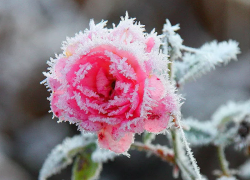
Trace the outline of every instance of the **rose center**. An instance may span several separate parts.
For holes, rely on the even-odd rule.
[[[111,85],[110,83],[111,89],[109,93],[109,95],[110,97],[113,93],[115,89],[116,81],[114,81],[116,80],[112,81]]]

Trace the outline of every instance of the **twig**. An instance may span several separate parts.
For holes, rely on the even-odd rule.
[[[166,147],[161,146],[159,145],[157,146],[145,144],[138,142],[134,142],[131,146],[132,149],[136,149],[136,150],[149,152],[159,157],[163,160],[168,162],[172,164],[175,164],[174,155],[172,151],[166,151]]]

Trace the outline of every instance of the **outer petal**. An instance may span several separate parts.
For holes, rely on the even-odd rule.
[[[59,109],[56,104],[58,103],[59,97],[62,93],[63,95],[63,91],[58,90],[58,89],[61,85],[61,84],[58,80],[51,78],[49,78],[48,83],[49,81],[49,86],[50,86],[52,91],[51,102],[51,108],[53,113],[54,111],[54,115],[58,117],[60,117],[62,114],[63,110]]]
[[[112,137],[111,132],[112,134],[112,127],[108,127],[102,130],[98,133],[98,139],[100,147],[103,148],[108,149],[116,153],[122,153],[127,152],[134,140],[133,133],[127,132],[129,133],[125,133],[125,135],[118,140],[114,140]]]
[[[94,132],[98,131],[102,128],[103,124],[104,123],[96,122],[87,121],[83,121],[80,123],[80,127],[84,129],[85,130],[92,132]]]
[[[150,90],[150,93],[153,99],[157,100],[157,101],[161,99],[161,98],[164,93],[164,86],[160,79],[157,76],[153,75],[149,78],[149,87],[154,89]]]
[[[149,114],[145,120],[145,122],[144,126],[145,130],[150,131],[148,132],[158,133],[166,129],[168,125],[168,122],[170,118],[170,116],[166,111],[166,106],[161,102],[160,101],[160,105],[152,109],[151,114]]]
[[[170,118],[170,116],[166,114],[167,115],[162,115],[161,117],[157,117],[157,115],[152,115],[150,119],[150,115],[149,118],[145,120],[145,127],[144,127],[148,132],[157,133],[158,133],[166,129],[168,125],[168,122]]]
[[[148,52],[149,54],[155,45],[155,41],[153,37],[149,37],[146,41],[146,45],[147,45],[146,50],[147,54]]]

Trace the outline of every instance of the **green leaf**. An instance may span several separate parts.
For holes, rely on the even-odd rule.
[[[81,153],[78,155],[74,163],[72,171],[73,171],[72,176],[72,180],[91,180],[95,179],[99,176],[102,165],[101,163],[97,163],[92,161],[91,156],[93,152],[96,148],[96,145],[94,144],[90,144],[82,149]]]

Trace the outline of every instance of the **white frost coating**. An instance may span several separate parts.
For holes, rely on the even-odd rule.
[[[91,157],[94,162],[101,163],[107,162],[108,160],[112,160],[117,156],[119,155],[109,150],[100,148],[101,147],[97,147],[95,151],[93,152]]]
[[[187,153],[188,157],[189,155],[190,160],[195,172],[197,180],[203,180],[202,176],[201,176],[199,167],[198,167],[196,159],[194,157],[190,147],[189,148],[189,143],[187,141],[185,137],[184,131],[183,131],[181,122],[180,122],[179,118],[175,118],[177,119],[177,121],[181,135],[182,139],[186,149]]]
[[[180,35],[175,32],[176,31],[180,29],[179,24],[172,26],[169,20],[167,18],[166,20],[166,24],[164,24],[163,31],[162,29],[164,37],[163,40],[163,46],[164,54],[168,54],[171,55],[172,60],[174,60],[180,57],[182,57],[181,50],[182,49],[180,49],[183,42],[183,40],[180,36]],[[169,48],[171,50],[172,52],[169,52]],[[172,54],[169,54],[170,53]]]
[[[68,165],[72,163],[72,157],[68,153],[72,150],[83,147],[87,145],[96,141],[96,139],[95,135],[89,134],[84,134],[80,135],[77,135],[71,138],[66,138],[63,142],[63,143],[56,146],[48,156],[44,163],[42,168],[40,171],[39,176],[39,180],[45,180],[51,176],[58,173],[64,168]]]
[[[195,133],[189,133],[189,130],[186,131],[186,136],[189,142],[192,146],[205,145],[209,143],[214,139],[217,134],[217,130],[215,126],[211,123],[211,121],[202,122],[192,118],[187,118],[182,121],[186,128],[186,125],[190,130],[191,128],[195,131],[201,131],[200,132],[200,135]]]
[[[141,123],[143,119],[139,117],[138,118],[134,118],[134,119],[129,121],[125,123],[122,123],[120,127],[120,129],[124,130],[125,132],[126,130],[127,129],[131,129],[131,125],[135,125],[139,126],[139,123]]]
[[[111,52],[105,51],[105,56],[106,54],[109,58],[110,56],[110,61],[113,63],[110,66],[110,73],[113,74],[120,73],[118,74],[123,74],[126,78],[134,80],[137,80],[137,76],[132,67],[126,62],[127,60],[126,58],[122,58],[122,59],[118,56],[114,54]]]
[[[222,176],[222,177],[215,179],[218,180],[237,180],[236,177],[232,176],[228,177],[226,176]]]
[[[96,103],[90,102],[90,100],[88,99],[86,99],[86,106],[99,111],[100,112],[104,114],[107,113],[104,109],[104,107]]]
[[[144,85],[144,91],[143,100],[141,108],[140,117],[146,117],[148,115],[148,111],[153,109],[150,107],[155,106],[157,105],[156,101],[151,98],[150,96],[151,96],[150,92],[150,88],[148,84],[149,84],[148,79],[146,79]]]
[[[222,120],[228,117],[233,118],[235,118],[239,116],[244,116],[248,114],[250,114],[250,100],[243,102],[235,102],[229,101],[227,104],[220,107],[219,107],[217,111],[213,114],[212,119],[214,125],[217,126],[221,123]]]
[[[243,178],[249,179],[250,177],[250,160],[248,160],[241,166],[240,166],[238,175]]]
[[[100,96],[98,95],[97,94],[97,93],[87,87],[83,87],[82,85],[78,85],[77,88],[79,90],[86,96],[89,97],[93,97],[97,98]],[[79,107],[81,108],[80,105]]]
[[[115,125],[121,122],[121,119],[120,118],[112,117],[104,117],[106,116],[102,117],[103,116],[90,115],[88,119],[93,122],[103,122],[111,125]]]
[[[80,82],[80,80],[84,79],[85,76],[92,67],[93,66],[89,63],[87,63],[83,65],[82,64],[78,66],[81,68],[76,72],[75,73],[76,77],[75,75],[75,79],[73,85],[73,86],[77,86],[75,85]]]
[[[116,82],[115,88],[123,90],[123,93],[128,93],[129,90],[131,86],[131,84],[125,82],[117,81]]]
[[[240,52],[237,41],[229,40],[228,42],[224,41],[219,43],[216,41],[204,44],[200,49],[190,48],[183,45],[179,48],[187,52],[183,54],[182,61],[183,62],[178,62],[175,64],[174,71],[177,77],[178,83],[182,85],[188,80],[191,78],[196,78],[209,71],[212,69],[214,69],[216,65],[225,64],[223,65],[227,64],[230,60],[237,60],[237,56]]]

